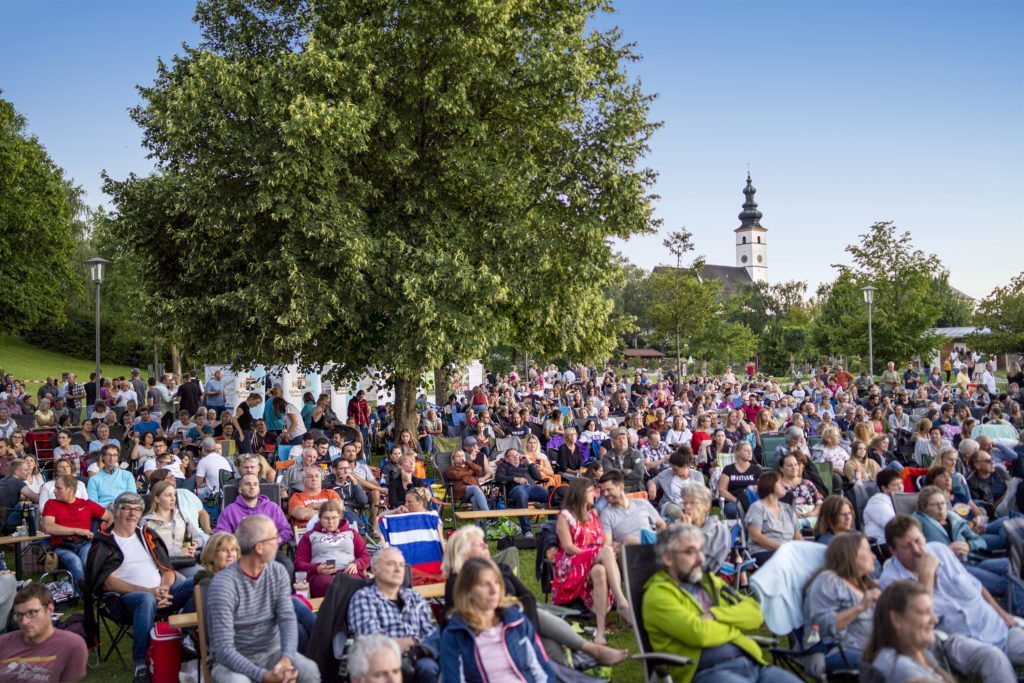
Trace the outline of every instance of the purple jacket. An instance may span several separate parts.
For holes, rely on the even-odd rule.
[[[241,496],[224,508],[219,516],[215,530],[233,533],[237,531],[239,524],[245,517],[256,514],[261,514],[270,518],[278,529],[280,541],[283,545],[291,541],[292,535],[291,528],[280,506],[272,503],[266,495],[259,495],[255,507],[249,507]]]

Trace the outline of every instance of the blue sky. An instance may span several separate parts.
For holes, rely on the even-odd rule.
[[[619,0],[616,15],[598,20],[600,26],[617,25],[645,59],[629,68],[649,91],[660,93],[651,113],[665,124],[653,139],[648,163],[659,172],[657,214],[665,221],[661,235],[635,238],[619,247],[634,262],[647,268],[669,260],[660,244],[665,232],[686,225],[708,263],[735,264],[734,235],[748,163],[768,232],[769,279],[804,279],[814,286],[835,276],[831,264],[845,261],[843,249],[876,220],[891,220],[912,233],[917,246],[938,255],[951,272],[952,284],[978,298],[1020,271],[1024,178],[1024,49],[1018,37],[1024,25],[1024,3],[1013,0],[799,1]],[[90,204],[106,203],[98,177],[103,168],[117,178],[151,169],[127,109],[138,101],[135,85],[151,83],[157,58],[170,59],[184,42],[198,42],[191,1],[37,2],[4,4],[4,40],[0,42],[0,90],[24,115],[57,164],[87,190]]]

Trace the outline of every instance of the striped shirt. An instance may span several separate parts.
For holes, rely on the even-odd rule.
[[[210,583],[207,604],[211,656],[215,662],[252,680],[262,680],[267,671],[253,663],[252,659],[263,656],[268,652],[280,651],[278,658],[286,656],[294,660],[297,647],[297,629],[295,615],[291,600],[291,587],[287,570],[275,561],[265,564],[259,578],[254,579],[244,574],[237,562],[215,575]]]

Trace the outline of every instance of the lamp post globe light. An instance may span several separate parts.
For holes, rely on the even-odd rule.
[[[868,342],[869,364],[869,374],[872,379],[874,378],[873,365],[873,345],[872,314],[874,294],[877,290],[875,286],[867,285],[861,289],[865,301],[868,307]]]
[[[99,395],[100,377],[100,360],[101,356],[100,335],[100,300],[101,286],[104,278],[106,266],[112,262],[100,257],[94,257],[84,262],[90,266],[92,282],[96,285],[95,304],[95,364],[97,395]]]

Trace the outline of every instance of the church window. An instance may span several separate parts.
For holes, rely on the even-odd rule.
[[[761,243],[761,238],[759,235],[757,238],[757,243]]]
[[[742,244],[746,244],[746,237],[743,237],[742,240]]]

